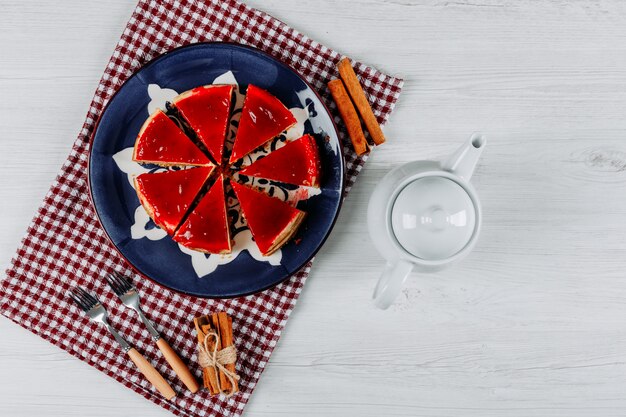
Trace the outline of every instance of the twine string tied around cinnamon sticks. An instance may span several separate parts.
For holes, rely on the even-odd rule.
[[[235,381],[241,378],[235,373],[226,368],[226,365],[235,363],[237,354],[236,349],[234,345],[228,346],[218,351],[220,337],[217,332],[213,331],[208,332],[203,339],[203,343],[198,346],[198,363],[204,368],[212,367],[226,375],[232,387],[235,386]],[[211,352],[209,346],[209,342],[211,338],[214,338],[214,347]],[[223,392],[219,379],[217,377],[217,383],[220,394]],[[234,395],[231,393],[226,395],[229,396]]]

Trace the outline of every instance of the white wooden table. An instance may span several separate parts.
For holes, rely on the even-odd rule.
[[[622,416],[626,414],[626,62],[626,3],[617,1],[462,0],[458,1],[364,0],[254,0],[250,2],[333,48],[406,79],[404,94],[386,130],[390,142],[375,151],[343,209],[339,222],[321,254],[282,338],[246,411],[246,416]],[[0,265],[4,270],[33,214],[76,138],[97,82],[134,6],[134,0],[84,1],[0,0],[0,137],[3,162],[0,166]],[[484,231],[475,251],[464,263],[432,276],[413,276],[397,305],[384,312],[373,309],[369,298],[383,262],[368,239],[365,221],[367,199],[377,181],[393,166],[415,159],[447,156],[473,130],[482,130],[490,140],[473,181],[484,204]],[[165,411],[5,319],[0,319],[0,416],[168,416]]]

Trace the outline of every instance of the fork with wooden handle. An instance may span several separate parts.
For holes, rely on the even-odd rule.
[[[139,295],[132,283],[128,278],[117,272],[114,272],[106,277],[106,279],[111,288],[120,299],[125,306],[132,309],[137,313],[160,350],[163,354],[166,360],[178,376],[192,393],[199,391],[200,385],[189,369],[181,359],[165,340],[161,336],[154,326],[144,315],[140,307],[140,300]]]
[[[163,377],[139,352],[126,342],[116,330],[108,323],[106,310],[98,299],[80,287],[76,287],[68,293],[70,297],[87,315],[91,320],[99,323],[105,326],[113,336],[124,352],[128,354],[131,359],[140,371],[168,401],[177,395],[169,384]]]

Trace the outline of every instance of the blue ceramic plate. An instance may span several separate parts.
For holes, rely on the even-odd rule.
[[[92,140],[89,164],[89,179],[91,194],[99,219],[113,244],[139,273],[174,290],[202,297],[221,298],[251,294],[278,284],[302,268],[316,253],[330,233],[339,212],[344,184],[344,160],[335,125],[320,97],[299,75],[286,65],[255,49],[234,44],[204,43],[179,48],[163,55],[142,68],[125,83],[107,105]],[[233,232],[234,250],[231,255],[208,255],[183,248],[153,224],[140,204],[132,185],[132,177],[141,173],[163,171],[158,167],[144,167],[132,162],[132,149],[140,128],[151,112],[158,107],[165,109],[167,102],[181,92],[206,84],[237,84],[243,93],[249,84],[257,85],[279,98],[298,118],[298,125],[275,139],[264,149],[247,158],[248,162],[305,133],[313,134],[319,146],[323,171],[320,190],[291,187],[262,180],[242,177],[238,180],[262,187],[279,198],[296,200],[299,208],[307,212],[307,216],[293,239],[270,257],[263,257],[259,252],[244,221],[239,216],[236,198],[228,197],[229,214],[236,220]],[[243,95],[238,93],[227,146],[231,144],[235,133]]]

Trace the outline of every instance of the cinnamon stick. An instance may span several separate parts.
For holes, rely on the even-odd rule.
[[[205,388],[209,389],[211,395],[219,394],[218,374],[216,368],[211,366],[209,367],[203,368],[203,384]],[[203,345],[206,335],[215,330],[214,329],[208,316],[205,315],[194,318],[194,324],[196,329],[198,341],[200,345]],[[215,338],[209,338],[208,343],[209,352],[215,349]]]
[[[356,75],[348,58],[343,58],[338,65],[338,69],[340,76],[344,83],[348,92],[360,114],[367,129],[375,144],[379,145],[385,142],[385,137],[368,101],[364,91]]]
[[[234,344],[232,325],[232,319],[225,312],[222,319],[220,317],[220,323],[223,323],[223,327],[227,330],[225,333],[224,344],[227,346],[235,345]],[[230,393],[234,393],[239,391],[238,383],[238,379],[235,379]],[[225,366],[228,370],[234,373],[236,372],[236,363],[228,364]],[[224,322],[223,317],[225,320]]]
[[[343,83],[340,79],[333,79],[328,83],[328,87],[335,102],[346,127],[354,149],[359,156],[369,151],[369,147],[365,138],[358,115],[346,90]]]
[[[211,317],[214,328],[218,329],[219,338],[218,351],[233,345],[232,326],[232,321],[225,312],[220,312],[212,315]],[[220,383],[222,390],[225,394],[231,394],[238,391],[238,385],[236,380],[234,380],[234,387],[231,383],[229,378],[224,372],[220,371],[219,373]],[[223,365],[227,368],[226,369],[232,372],[235,372],[235,363]]]

